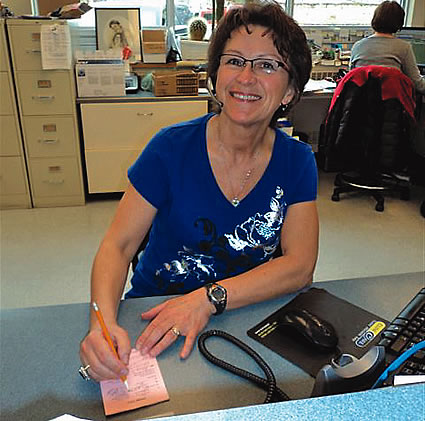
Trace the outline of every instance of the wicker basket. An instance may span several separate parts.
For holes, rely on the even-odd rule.
[[[163,73],[157,74],[153,73],[153,91],[155,96],[189,96],[198,95],[199,81],[199,76],[197,73],[190,71],[180,71],[182,72]]]

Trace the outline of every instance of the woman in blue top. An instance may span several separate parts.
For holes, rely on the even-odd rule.
[[[182,335],[185,339],[180,355],[184,359],[190,354],[197,336],[206,325],[211,315],[266,300],[298,290],[311,283],[318,252],[318,219],[316,207],[317,173],[314,156],[310,146],[291,138],[274,128],[276,122],[300,97],[311,72],[311,55],[303,31],[275,2],[248,5],[231,9],[220,22],[210,42],[208,72],[218,106],[217,112],[163,129],[152,139],[128,173],[130,184],[121,201],[114,219],[97,253],[92,270],[92,298],[103,311],[106,324],[116,343],[120,361],[110,351],[93,314],[89,332],[81,343],[80,358],[89,376],[97,381],[116,377],[127,372],[126,366],[131,347],[127,332],[117,324],[117,310],[125,283],[129,264],[141,241],[152,226],[148,244],[135,271],[128,297],[183,293],[142,314],[150,322],[136,342],[136,348],[155,357]],[[271,258],[277,248],[281,249],[281,257]]]

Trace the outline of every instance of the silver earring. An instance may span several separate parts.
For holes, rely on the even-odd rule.
[[[288,104],[282,104],[281,102],[280,106],[280,110],[282,113],[285,112],[288,107]]]

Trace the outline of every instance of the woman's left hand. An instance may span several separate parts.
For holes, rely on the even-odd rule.
[[[214,306],[209,302],[204,287],[179,297],[168,300],[153,308],[148,311],[141,314],[142,319],[152,320],[136,341],[136,348],[143,354],[148,354],[155,357],[177,340],[180,335],[185,337],[184,345],[180,353],[180,357],[184,359],[188,357],[193,347],[198,334],[205,327],[214,311]]]

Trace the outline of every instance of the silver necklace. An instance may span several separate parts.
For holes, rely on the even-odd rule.
[[[252,165],[248,170],[244,176],[241,183],[239,192],[236,195],[234,192],[234,187],[232,182],[230,178],[229,171],[227,166],[225,166],[227,175],[232,192],[232,198],[230,202],[234,207],[238,207],[240,203],[241,199],[240,198],[244,191],[245,187],[253,172],[255,168],[255,164],[257,157],[259,153],[258,149],[252,159]],[[221,141],[220,145],[224,150],[224,146],[222,142]]]

